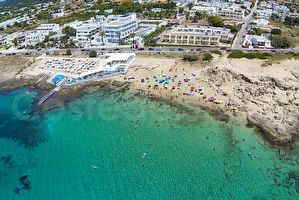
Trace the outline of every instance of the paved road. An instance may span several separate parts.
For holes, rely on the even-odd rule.
[[[83,52],[88,52],[92,50],[94,50],[98,52],[106,53],[111,52],[181,52],[202,51],[208,51],[212,50],[219,49],[219,47],[147,47],[136,49],[133,50],[128,47],[119,47],[121,48],[116,47],[110,48],[94,48],[84,49],[76,48],[70,49],[74,54]],[[39,55],[47,53],[52,53],[56,52],[60,54],[62,54],[66,53],[66,49],[44,49],[37,51],[39,50],[31,50],[27,49],[29,50],[5,50],[1,52],[0,51],[0,55],[4,56],[15,55]]]
[[[253,18],[253,15],[257,8],[258,0],[256,0],[254,7],[252,8],[250,14],[246,17],[242,26],[240,30],[237,34],[231,48],[233,50],[242,50],[242,47],[243,37],[246,33],[246,30],[250,24]]]

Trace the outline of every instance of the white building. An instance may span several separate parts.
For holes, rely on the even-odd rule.
[[[238,4],[231,4],[220,2],[201,2],[200,5],[199,5],[192,7],[191,11],[191,15],[194,16],[195,13],[198,12],[204,12],[209,15],[216,15],[221,17],[226,20],[233,21],[241,22],[244,20],[245,16],[245,9],[241,8],[242,7]]]
[[[130,34],[134,33],[138,26],[136,15],[137,14],[131,13],[133,14],[129,14],[121,15],[117,20],[107,23],[109,24],[104,25],[103,29],[106,38],[109,43],[118,43],[118,42],[126,40],[129,36]]]
[[[35,28],[36,32],[37,32],[44,33],[42,34],[49,35],[51,31],[53,33],[58,33],[60,29],[59,24],[43,24],[39,25],[36,29]]]
[[[197,12],[205,12],[207,14],[211,15],[215,15],[216,13],[217,8],[213,6],[194,6],[193,8],[192,6],[191,13],[193,15]]]
[[[76,46],[81,47],[89,47],[91,44],[92,37],[94,36],[101,31],[101,27],[103,26],[103,19],[100,17],[98,15],[96,19],[94,18],[90,20],[84,21],[76,21],[66,24],[65,25],[65,26],[69,26],[75,29],[76,31],[76,35],[74,39],[73,37],[73,41],[74,41]]]
[[[264,19],[256,19],[258,20],[254,20],[253,23],[256,24],[257,27],[264,27],[268,26],[270,22],[268,21],[270,20]]]
[[[242,22],[244,20],[245,16],[245,10],[241,8],[229,7],[225,8],[218,8],[216,12],[216,15],[224,19],[229,21],[233,21]]]
[[[46,35],[40,32],[33,31],[29,32],[25,32],[20,36],[17,39],[19,48],[20,47],[22,47],[33,46],[45,40],[46,36]]]
[[[245,48],[272,48],[271,44],[271,40],[264,36],[254,35],[246,35],[244,39],[242,47]]]
[[[232,40],[234,35],[231,33],[230,29],[222,28],[218,27],[196,26],[191,26],[187,27],[186,26],[182,27],[177,27],[171,30],[167,30],[163,33],[162,38],[162,44],[183,45],[208,46],[219,46],[226,43],[230,43]]]
[[[84,58],[86,59],[78,58],[54,58],[56,59],[50,58],[40,60],[38,65],[35,66],[41,70],[56,77],[59,75],[65,77],[69,80],[65,83],[70,85],[82,82],[89,81],[97,80],[104,77],[122,74],[125,74],[128,70],[130,66],[134,61],[136,56],[135,53],[110,53],[94,58]],[[53,79],[51,81],[53,84]]]
[[[30,17],[26,15],[25,16],[21,16],[11,19],[5,21],[0,23],[0,28],[6,28],[13,25],[17,23],[20,23],[25,22],[30,20]]]
[[[273,13],[272,9],[259,9],[257,10],[256,11],[256,16],[257,18],[270,19]]]

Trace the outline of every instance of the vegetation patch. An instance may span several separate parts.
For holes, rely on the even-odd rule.
[[[97,57],[97,52],[93,50],[94,51],[90,51],[89,54],[90,59],[91,58],[93,58]]]
[[[204,52],[202,59],[204,61],[208,61],[209,63],[212,59],[213,61],[213,57],[211,53],[207,52],[205,54]]]
[[[154,41],[154,38],[158,36],[165,31],[166,27],[165,26],[161,26],[161,27],[154,31],[144,37],[144,42],[146,46],[154,46],[156,45],[156,41]]]
[[[265,60],[272,56],[271,54],[267,53],[259,53],[255,52],[251,53],[245,53],[241,51],[232,51],[228,56],[228,58],[234,58],[238,59],[241,58],[254,59],[258,59]]]
[[[210,52],[214,54],[216,54],[220,56],[222,56],[223,55],[221,51],[217,50],[211,50]]]
[[[186,54],[183,56],[183,61],[187,62],[191,62],[198,61],[199,60],[199,56],[198,55],[194,55]]]

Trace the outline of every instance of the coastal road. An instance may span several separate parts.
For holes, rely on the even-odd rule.
[[[196,52],[205,51],[209,51],[217,49],[221,49],[218,47],[181,47],[169,46],[165,47],[161,46],[162,47],[144,47],[137,49],[132,49],[128,47],[104,47],[83,49],[79,48],[73,48],[69,50],[71,50],[73,54],[77,53],[87,53],[92,50],[96,51],[100,53],[121,52],[149,52],[147,53],[154,52],[185,52],[198,51]],[[52,53],[56,52],[60,54],[65,54],[67,49],[58,49],[52,48],[54,49],[29,50],[31,49],[17,50],[5,50],[1,52],[0,51],[0,55],[4,56],[19,55],[40,55],[48,53]]]
[[[253,15],[257,8],[258,0],[256,0],[256,1],[253,8],[251,10],[250,14],[246,17],[242,26],[240,30],[237,34],[232,45],[231,49],[234,50],[242,50],[242,47],[243,37],[246,33],[246,31],[250,24],[253,19]]]

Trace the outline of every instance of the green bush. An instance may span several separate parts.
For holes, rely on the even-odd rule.
[[[97,52],[93,50],[94,51],[90,51],[89,54],[90,59],[91,58],[93,58],[97,57]]]
[[[187,62],[191,62],[198,61],[199,60],[199,56],[197,55],[193,55],[187,54],[183,56],[183,61]]]
[[[43,11],[39,12],[37,15],[36,13],[36,18],[39,20],[48,20],[52,18],[51,14],[47,11]]]
[[[150,46],[155,45],[155,42],[152,42],[152,39],[156,37],[165,31],[166,27],[164,25],[162,26],[156,30],[145,36],[144,37],[144,42],[146,46]]]
[[[72,53],[70,49],[69,48],[66,52],[66,55],[70,55],[68,56],[72,55]]]
[[[221,51],[217,50],[212,50],[209,52],[222,56],[223,55]]]
[[[241,51],[232,51],[228,56],[228,58],[244,58],[245,56],[245,54]]]
[[[206,53],[204,53],[202,60],[205,61],[206,61],[210,62],[213,58],[212,54],[208,52]]]
[[[290,47],[290,43],[287,39],[287,38],[281,35],[271,35],[270,40],[271,38],[272,45],[273,47],[278,48],[286,48]]]
[[[281,35],[282,31],[279,29],[272,29],[271,32],[271,34],[276,35]]]
[[[249,53],[245,53],[241,51],[232,51],[228,56],[228,58],[240,58],[255,59],[259,59],[264,60],[273,55],[270,54],[268,53],[259,53],[255,52]]]
[[[224,21],[221,17],[217,16],[212,16],[208,17],[208,22],[210,26],[219,27],[223,27],[224,25]]]

